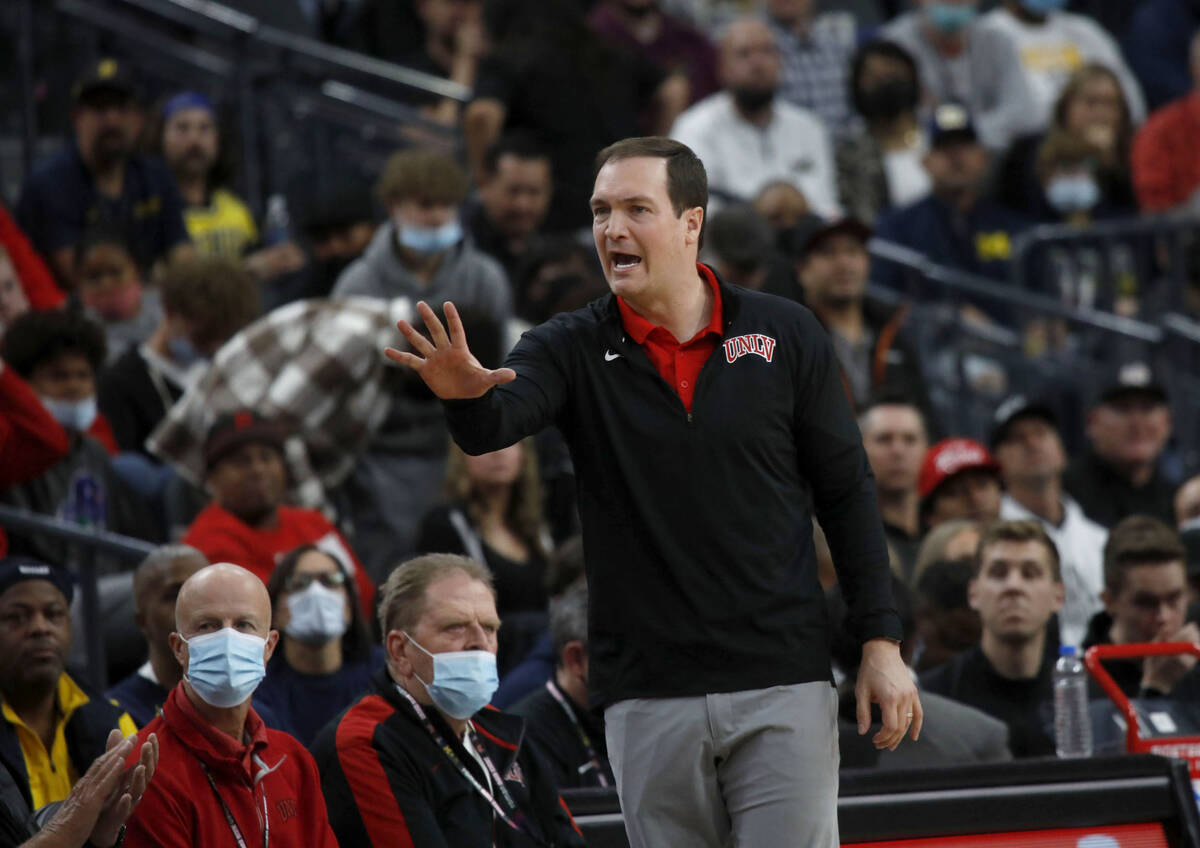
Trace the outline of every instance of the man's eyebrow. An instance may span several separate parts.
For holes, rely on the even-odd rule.
[[[616,202],[620,204],[631,204],[635,203],[646,204],[650,204],[654,202],[651,197],[639,195],[634,195],[618,199]],[[611,202],[604,198],[597,196],[593,196],[590,200],[590,206],[594,206]]]

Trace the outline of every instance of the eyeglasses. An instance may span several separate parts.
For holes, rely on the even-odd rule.
[[[313,573],[309,572],[293,573],[285,582],[286,591],[301,591],[308,588],[316,579],[325,587],[332,589],[340,588],[344,586],[346,580],[345,573],[338,571]]]

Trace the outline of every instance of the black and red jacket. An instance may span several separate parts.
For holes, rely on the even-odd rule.
[[[523,743],[524,719],[486,707],[472,718],[472,727],[521,812],[528,832],[516,831],[494,815],[492,807],[468,782],[434,740],[409,703],[399,692],[385,668],[372,678],[372,689],[318,735],[311,748],[321,775],[323,793],[335,835],[342,846],[387,846],[397,848],[434,848],[438,846],[496,846],[500,848],[583,848],[585,843],[554,786],[550,773]],[[426,715],[482,787],[490,786],[486,774],[434,708],[426,708]]]
[[[589,593],[589,687],[595,705],[631,698],[691,696],[831,679],[826,613],[812,541],[811,503],[827,536],[859,639],[902,636],[890,593],[888,560],[873,478],[829,339],[808,308],[781,298],[722,284],[723,339],[699,374],[691,414],[624,329],[612,294],[577,311],[560,315],[526,333],[506,361],[518,378],[477,399],[445,402],[450,429],[457,443],[470,455],[495,450],[556,424],[569,444],[577,475]]]

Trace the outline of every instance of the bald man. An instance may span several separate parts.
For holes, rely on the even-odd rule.
[[[804,195],[811,210],[825,218],[840,214],[836,188],[833,149],[828,129],[813,112],[779,98],[783,67],[778,45],[767,24],[757,17],[744,17],[729,24],[721,41],[719,74],[723,90],[695,104],[680,115],[669,135],[689,146],[703,162],[707,172],[710,193],[709,214],[728,202],[750,202],[763,188],[777,181],[793,185]]]
[[[169,636],[170,647],[184,674],[169,696],[160,715],[139,734],[156,733],[160,741],[159,773],[128,825],[126,846],[262,845],[336,848],[313,760],[300,743],[288,734],[267,728],[250,703],[279,637],[271,627],[271,602],[260,578],[237,565],[222,563],[201,568],[181,585],[175,607],[175,630]]]

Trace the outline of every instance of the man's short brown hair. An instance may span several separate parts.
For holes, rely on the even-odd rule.
[[[378,615],[384,639],[391,630],[409,630],[414,627],[425,610],[427,588],[433,583],[455,572],[460,572],[485,584],[494,597],[495,593],[492,575],[487,566],[465,556],[450,554],[436,553],[420,556],[402,563],[393,570],[381,588]]]
[[[706,173],[703,163],[688,146],[669,138],[658,136],[625,138],[606,147],[597,154],[595,169],[597,173],[608,163],[633,158],[657,158],[666,160],[667,180],[667,193],[676,217],[680,217],[686,209],[700,207],[707,217],[708,186]]]
[[[1104,550],[1104,576],[1106,588],[1113,593],[1120,592],[1124,585],[1126,572],[1129,568],[1146,565],[1160,565],[1177,561],[1186,564],[1186,551],[1176,531],[1159,519],[1145,515],[1133,515],[1125,518],[1111,529]]]
[[[202,346],[221,345],[260,314],[259,285],[250,273],[229,260],[215,257],[196,257],[174,262],[167,267],[160,283],[161,297],[165,311],[186,319],[192,327],[193,341]]]
[[[1000,542],[1025,542],[1034,541],[1039,543],[1047,550],[1052,580],[1061,583],[1061,568],[1059,552],[1056,545],[1046,532],[1041,523],[1033,518],[1024,520],[1003,520],[992,522],[984,527],[978,544],[973,562],[974,577],[978,577],[981,571],[986,550],[993,545]]]
[[[376,187],[378,195],[385,204],[393,204],[408,200],[434,205],[460,205],[466,197],[469,186],[465,172],[450,156],[436,151],[415,149],[397,152],[390,157]]]

